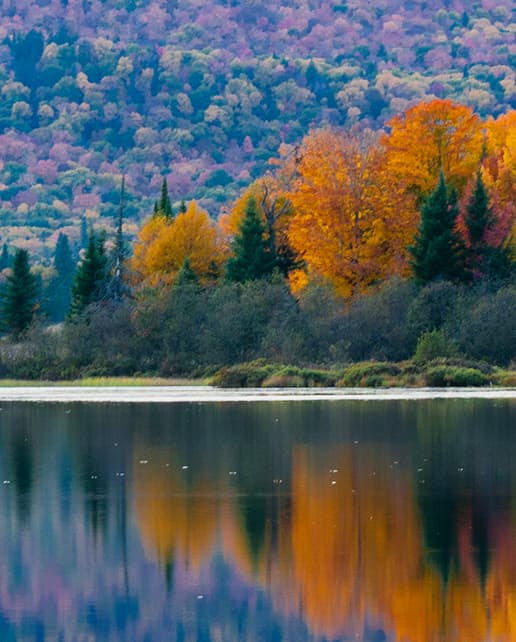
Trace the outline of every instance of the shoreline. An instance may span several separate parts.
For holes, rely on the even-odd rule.
[[[516,399],[516,388],[451,388],[266,388],[241,388],[223,389],[200,385],[196,386],[112,386],[108,387],[90,386],[79,387],[56,385],[57,386],[9,387],[0,387],[0,402],[66,403],[214,403],[272,401],[384,401],[448,399]]]

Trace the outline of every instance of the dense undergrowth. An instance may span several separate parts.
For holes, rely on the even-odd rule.
[[[408,386],[515,385],[516,331],[516,287],[514,283],[462,286],[442,281],[420,288],[407,281],[393,280],[377,292],[342,302],[325,284],[311,285],[300,298],[295,298],[281,279],[237,284],[222,283],[208,288],[189,283],[159,292],[148,291],[122,303],[102,302],[91,306],[82,314],[58,326],[34,325],[17,344],[5,337],[0,343],[0,378],[66,380],[89,377],[131,376],[209,378],[219,386]]]

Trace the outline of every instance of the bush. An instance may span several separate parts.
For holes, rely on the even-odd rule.
[[[240,364],[222,368],[213,376],[212,385],[223,388],[260,387],[264,381],[273,374],[275,367],[271,365],[266,365],[260,360],[255,362]]]
[[[360,386],[377,387],[384,385],[384,376],[395,376],[401,373],[401,368],[395,364],[376,362],[370,362],[368,363],[361,363],[355,364],[347,368],[344,372],[342,378],[337,381],[336,385],[340,387],[356,387]]]
[[[490,378],[479,370],[474,368],[465,368],[454,366],[448,366],[444,365],[429,369],[425,374],[426,385],[433,387],[476,387],[490,385]]]

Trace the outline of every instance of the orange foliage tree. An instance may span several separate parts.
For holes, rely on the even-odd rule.
[[[297,172],[289,195],[294,208],[288,227],[288,237],[291,245],[306,262],[308,274],[325,278],[333,284],[339,294],[346,296],[362,291],[393,274],[404,274],[407,270],[407,248],[416,230],[418,217],[414,198],[403,190],[392,178],[387,170],[383,151],[369,134],[356,136],[327,129],[313,132],[305,138],[298,153]],[[296,284],[302,285],[302,277]]]
[[[426,197],[436,186],[442,169],[447,184],[461,190],[479,166],[483,150],[483,123],[470,107],[455,104],[450,100],[434,100],[420,103],[409,109],[402,115],[394,117],[387,125],[391,132],[383,136],[381,142],[387,153],[388,169],[392,176],[402,181],[420,199]]]
[[[210,277],[220,266],[223,259],[219,234],[215,224],[210,218],[207,212],[199,207],[193,200],[188,206],[186,211],[171,219],[161,215],[154,215],[142,228],[134,248],[134,253],[130,267],[138,281],[153,285],[161,283],[171,283],[187,258],[192,269],[201,279]]]
[[[490,240],[495,242],[501,242],[511,234],[513,242],[516,232],[516,109],[495,119],[490,119],[486,124],[486,153],[482,170],[484,182],[491,195],[491,203],[497,219],[497,225],[495,230],[496,238]]]

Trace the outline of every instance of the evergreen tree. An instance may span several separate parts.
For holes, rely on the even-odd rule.
[[[421,221],[415,239],[414,245],[409,248],[412,258],[411,264],[415,280],[422,284],[441,278],[453,281],[464,280],[468,277],[465,265],[465,248],[460,236],[456,229],[456,221],[458,214],[457,198],[455,192],[447,188],[443,173],[441,174],[438,186],[430,195],[424,204],[421,211]]]
[[[178,288],[187,285],[199,285],[199,278],[195,271],[192,269],[189,258],[186,257],[174,280],[174,288]]]
[[[3,304],[4,322],[7,330],[17,337],[25,331],[30,325],[33,319],[37,292],[37,286],[36,279],[30,270],[28,251],[21,249],[17,249],[13,261],[12,273],[8,278]]]
[[[162,182],[160,199],[157,205],[156,212],[164,216],[169,218],[173,218],[173,213],[170,199],[168,191],[168,187],[166,178],[164,177]]]
[[[57,273],[61,278],[70,278],[73,274],[75,266],[72,255],[68,238],[66,234],[60,232],[56,245],[54,256],[54,266]]]
[[[6,268],[10,266],[10,257],[9,255],[7,243],[4,243],[1,254],[0,255],[0,272]]]
[[[226,276],[229,281],[242,282],[263,278],[271,275],[275,265],[274,256],[271,255],[265,235],[266,229],[258,213],[255,199],[251,197],[248,201],[243,219],[240,225],[238,233],[233,240],[231,246],[233,256],[229,258],[226,264]]]
[[[510,245],[503,241],[497,246],[488,245],[486,241],[486,234],[495,226],[496,218],[489,204],[489,198],[479,170],[477,174],[476,183],[466,208],[465,221],[470,244],[468,250],[468,267],[475,274],[489,278],[506,278],[510,275],[513,265],[513,259]]]
[[[72,300],[70,312],[71,316],[79,314],[90,304],[103,299],[106,293],[107,267],[107,259],[104,247],[104,234],[97,236],[92,229],[89,236],[89,240],[87,249],[75,275],[72,291]]]
[[[115,243],[113,251],[113,265],[112,272],[113,272],[111,293],[114,300],[121,301],[125,291],[123,274],[124,264],[127,254],[123,236],[123,224],[125,200],[125,176],[122,177],[119,208],[117,219]]]
[[[184,214],[188,211],[187,210],[186,204],[184,199],[182,199],[179,208],[179,213]]]
[[[56,245],[53,264],[56,274],[49,282],[45,298],[45,304],[46,312],[51,321],[58,322],[63,320],[70,306],[71,300],[71,290],[73,281],[75,266],[68,238],[66,234],[60,233]]]
[[[88,225],[85,217],[81,217],[80,232],[80,249],[84,249],[87,248],[89,240]]]

